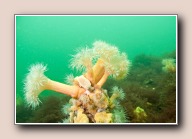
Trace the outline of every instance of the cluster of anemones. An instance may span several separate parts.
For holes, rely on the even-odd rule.
[[[125,122],[126,118],[124,113],[122,109],[116,109],[119,105],[118,99],[123,99],[125,95],[122,90],[115,86],[112,90],[112,94],[110,98],[106,90],[102,88],[108,77],[111,76],[117,79],[121,79],[127,76],[130,62],[127,59],[126,53],[120,53],[116,46],[114,46],[102,41],[97,41],[93,43],[93,48],[86,48],[81,50],[75,55],[73,57],[71,61],[71,67],[75,68],[84,72],[82,75],[75,78],[71,75],[67,77],[69,85],[57,82],[50,79],[43,74],[46,70],[46,66],[39,64],[34,65],[29,69],[29,73],[26,78],[25,83],[25,95],[27,103],[34,108],[38,105],[40,101],[38,95],[44,90],[51,90],[68,95],[72,97],[69,104],[66,104],[63,109],[64,113],[70,117],[64,121],[77,123],[78,122],[82,123],[87,122],[96,122],[100,123],[119,122]],[[117,117],[122,114],[121,118]]]

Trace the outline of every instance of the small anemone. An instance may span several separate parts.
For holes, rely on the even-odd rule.
[[[47,83],[48,79],[44,74],[44,73],[47,69],[45,68],[47,67],[42,64],[35,64],[37,65],[32,65],[29,70],[29,75],[28,73],[24,82],[24,89],[25,95],[25,99],[28,105],[32,107],[33,108],[34,108],[39,105],[40,101],[38,97],[38,96],[44,89],[44,85]]]
[[[85,69],[89,69],[92,68],[92,61],[94,57],[93,50],[89,48],[85,47],[87,48],[83,48],[80,50],[79,51],[76,55],[73,55],[73,58],[71,59],[70,68],[71,66],[74,70],[76,68],[77,70],[84,71]]]
[[[63,118],[62,123],[70,123],[70,119],[68,118],[64,119]]]
[[[63,114],[68,115],[69,115],[70,110],[71,106],[71,105],[72,104],[68,103],[64,105],[63,104],[62,110]]]
[[[128,122],[127,118],[126,117],[125,111],[122,109],[118,110],[114,110],[113,115],[113,119],[114,123],[124,123]]]
[[[72,85],[73,85],[74,79],[74,75],[72,74],[70,74],[66,76],[65,80],[67,84]]]
[[[111,94],[113,95],[110,97],[114,99],[119,98],[122,100],[125,98],[125,94],[122,89],[117,87],[118,86],[114,86],[112,89]],[[113,98],[114,96],[115,98]]]
[[[115,100],[112,102],[110,102],[110,108],[120,109],[122,107],[119,101]]]

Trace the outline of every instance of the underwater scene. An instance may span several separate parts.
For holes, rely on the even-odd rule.
[[[66,124],[83,124],[88,123],[93,124],[111,124],[115,123],[120,124],[156,124],[160,123],[167,124],[177,124],[177,15],[15,15],[15,124],[33,124],[54,123],[59,125]]]

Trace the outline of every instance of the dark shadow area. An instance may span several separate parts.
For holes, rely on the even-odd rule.
[[[184,100],[183,100],[185,93],[184,94],[183,84],[185,84],[183,77],[184,77],[183,74],[184,74],[183,71],[183,67],[185,67],[184,64],[185,63],[183,58],[184,56],[184,47],[185,49],[183,41],[184,34],[183,31],[184,31],[183,26],[183,22],[182,17],[178,17],[178,28],[177,35],[178,33],[178,38],[177,43],[178,41],[177,54],[177,61],[178,65],[177,70],[178,68],[177,77],[177,85],[178,100],[177,98],[178,102],[178,113],[177,111],[178,117],[178,126],[181,127],[182,127],[184,123],[182,122],[184,122],[183,118],[184,108],[183,104]]]
[[[148,130],[154,131],[158,130],[165,131],[170,130],[168,131],[175,130],[179,130],[178,126],[166,125],[167,126],[163,125],[141,125],[143,126],[139,125],[80,125],[82,126],[78,125],[47,125],[49,126],[45,125],[26,125],[22,126],[18,126],[19,129],[23,131],[39,131],[37,130],[46,131],[67,131],[76,130],[84,132],[84,131],[88,132],[89,131],[96,131],[94,130],[101,132],[110,131],[114,131],[114,132],[119,130],[120,131],[125,131],[130,130],[128,131],[135,130],[149,131]]]

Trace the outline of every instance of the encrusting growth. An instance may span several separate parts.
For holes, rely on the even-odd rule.
[[[71,61],[71,67],[76,69],[82,71],[82,75],[75,77],[71,75],[67,77],[67,80],[70,85],[65,84],[54,81],[45,76],[44,73],[47,67],[41,64],[32,65],[30,69],[29,68],[29,73],[26,77],[24,90],[27,103],[34,108],[39,105],[40,99],[39,101],[38,95],[44,90],[52,90],[56,92],[62,93],[72,97],[67,105],[62,108],[63,112],[68,118],[63,120],[63,122],[78,123],[102,123],[123,122],[127,122],[125,114],[123,110],[124,109],[118,110],[119,106],[119,101],[124,99],[125,95],[122,89],[115,87],[112,89],[111,96],[108,95],[108,91],[102,88],[104,84],[110,76],[116,79],[121,79],[125,78],[128,73],[130,64],[125,53],[121,53],[116,46],[111,45],[103,41],[95,41],[93,44],[93,48],[88,48],[82,49],[75,55],[73,57]]]
[[[176,63],[175,59],[171,58],[167,59],[163,59],[162,62],[163,66],[164,65],[162,69],[164,70],[162,71],[173,73],[177,72],[176,71]]]

